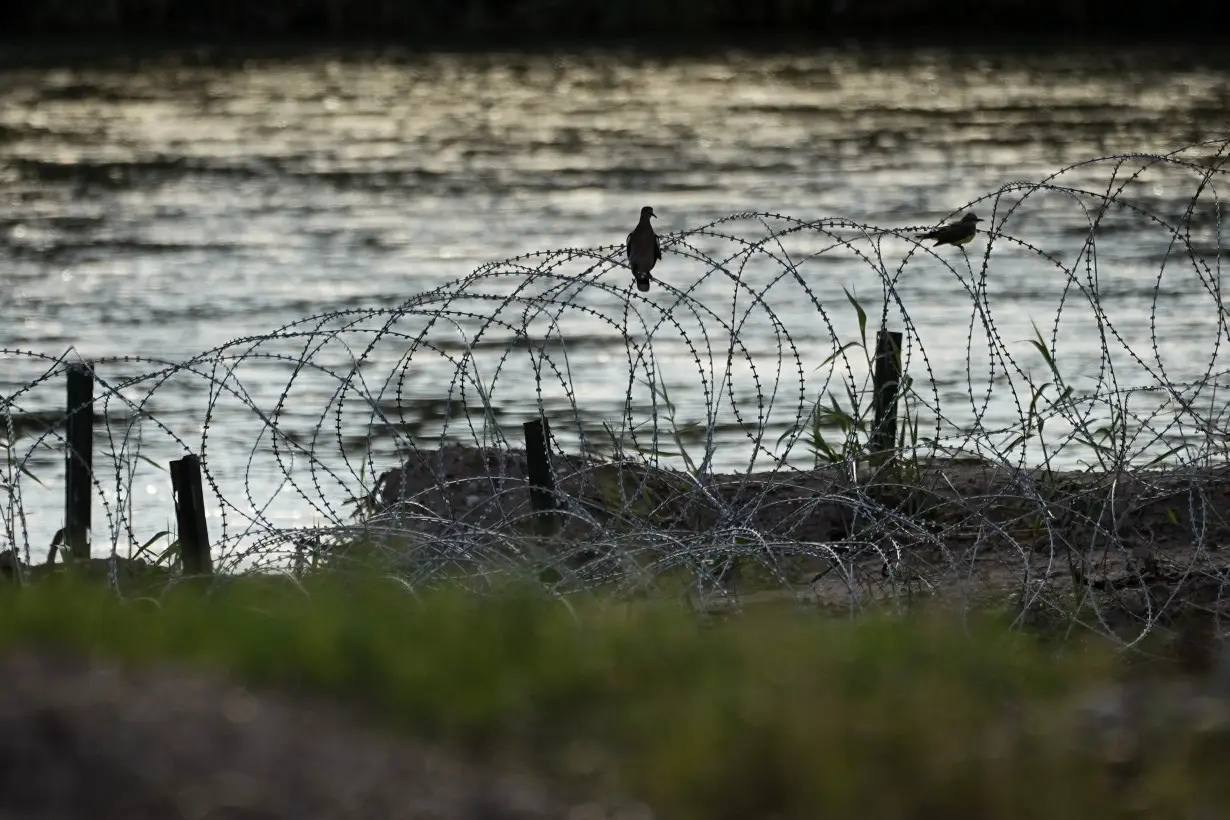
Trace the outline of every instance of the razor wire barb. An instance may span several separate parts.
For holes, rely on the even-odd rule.
[[[541,251],[490,264],[393,307],[323,313],[177,361],[136,355],[97,360],[93,549],[122,593],[120,563],[173,558],[170,502],[156,499],[169,461],[192,451],[202,460],[215,566],[223,572],[376,566],[414,588],[445,581],[481,587],[505,578],[534,578],[556,591],[691,595],[704,607],[782,599],[848,612],[935,592],[1014,608],[1020,618],[1063,617],[1133,642],[1180,604],[1219,611],[1228,567],[1220,548],[1230,532],[1222,342],[1230,334],[1220,291],[1221,183],[1228,140],[1161,154],[1114,155],[1069,166],[1040,181],[1008,183],[941,218],[976,209],[985,226],[969,246],[934,248],[914,238],[932,225],[900,227],[746,211],[665,236],[652,292],[636,293],[619,244]],[[31,565],[62,516],[62,371],[77,355],[5,349],[0,425],[4,534],[14,556]],[[873,345],[881,328],[904,335],[895,458],[888,468],[869,463]],[[520,423],[547,420],[559,531],[545,538],[534,531]]]

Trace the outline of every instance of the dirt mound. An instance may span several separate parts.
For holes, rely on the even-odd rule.
[[[723,526],[747,527],[781,538],[812,541],[840,538],[849,530],[849,506],[838,501],[849,485],[838,467],[807,472],[789,471],[740,475],[708,474],[700,477],[635,461],[600,461],[579,456],[552,454],[557,507],[565,536],[582,538],[615,531],[655,529],[700,532]],[[362,506],[367,513],[413,519],[413,528],[421,532],[439,532],[456,527],[529,531],[531,504],[526,452],[519,450],[482,449],[449,444],[436,450],[417,453],[398,466],[383,473]]]
[[[826,465],[813,470],[781,469],[757,473],[691,475],[634,461],[607,462],[553,452],[552,463],[561,524],[556,544],[615,543],[630,539],[674,553],[696,543],[709,550],[724,548],[709,535],[716,531],[751,534],[738,543],[728,534],[726,547],[752,555],[768,567],[770,591],[810,597],[836,607],[899,594],[904,585],[1002,601],[1013,596],[1035,609],[1042,599],[1068,606],[1079,597],[1114,615],[1116,631],[1128,636],[1177,610],[1178,603],[1222,610],[1230,568],[1222,546],[1230,542],[1230,470],[1223,467],[1109,471],[1051,471],[1016,467],[975,458],[903,460],[891,468],[872,469],[867,465]],[[408,532],[436,539],[458,532],[523,533],[530,530],[531,503],[524,451],[451,446],[417,453],[383,474],[364,505],[366,512]]]

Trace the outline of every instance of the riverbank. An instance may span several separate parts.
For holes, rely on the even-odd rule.
[[[831,613],[857,611],[924,598],[956,605],[1015,610],[1023,620],[1051,626],[1067,622],[1130,642],[1172,618],[1216,622],[1230,616],[1223,594],[1230,572],[1223,550],[1230,541],[1230,472],[1225,467],[1064,471],[1021,468],[980,459],[903,460],[894,468],[838,465],[732,474],[693,475],[636,461],[611,462],[570,455],[553,457],[556,528],[548,538],[539,537],[525,452],[452,446],[418,453],[381,474],[359,506],[360,526],[340,533],[331,554],[422,577],[426,566],[455,567],[459,557],[476,577],[494,569],[530,577],[562,577],[563,589],[602,588],[629,594],[670,587],[675,575],[693,583],[698,560],[737,563],[741,603],[807,602]]]
[[[277,578],[228,579],[205,596],[182,585],[151,600],[121,600],[101,585],[57,584],[0,590],[0,668],[8,693],[0,707],[0,756],[23,764],[0,767],[0,810],[26,817],[88,801],[95,816],[154,817],[160,809],[220,803],[270,816],[365,816],[358,807],[400,800],[431,800],[442,817],[561,817],[582,804],[643,808],[614,816],[692,818],[904,818],[920,816],[1120,818],[1145,810],[1188,817],[1225,802],[1224,753],[1230,729],[1220,678],[1205,669],[1176,680],[1157,657],[1140,652],[1115,658],[1112,645],[1083,635],[1033,637],[995,616],[961,616],[920,605],[907,617],[883,614],[851,621],[768,610],[704,627],[687,610],[665,603],[613,608],[599,599],[561,601],[511,589],[479,597],[447,587],[413,597],[397,584],[322,573],[296,585]],[[107,774],[70,792],[39,787],[68,760]],[[488,796],[481,816],[466,795]],[[306,795],[315,814],[294,814]]]

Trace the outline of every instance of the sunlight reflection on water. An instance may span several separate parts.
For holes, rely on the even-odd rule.
[[[852,50],[769,56],[734,53],[674,59],[613,54],[251,59],[238,66],[167,61],[130,69],[5,69],[0,93],[0,283],[14,297],[0,302],[0,346],[57,355],[71,345],[88,357],[139,355],[171,361],[331,310],[387,309],[496,260],[547,248],[609,246],[621,242],[642,203],[653,203],[664,235],[747,210],[809,219],[836,215],[876,225],[930,225],[1007,182],[1039,180],[1067,165],[1113,152],[1163,151],[1230,132],[1230,69],[1165,60],[1145,52],[1027,56]],[[1154,297],[1165,237],[1124,223],[1123,233],[1099,246],[1096,285],[1111,323],[1156,372],[1153,336],[1170,380],[1200,378],[1219,335],[1219,306],[1192,269],[1168,268]],[[975,324],[968,287],[932,258],[916,255],[895,285],[924,341],[928,365],[953,423],[979,416],[989,374],[985,333]],[[985,292],[1003,344],[1024,362],[1033,322],[1048,335],[1067,287],[1058,353],[1073,373],[1093,378],[1101,360],[1098,323],[1063,274],[1040,268],[1037,253],[1004,243]],[[205,445],[226,497],[262,507],[283,479],[251,407],[270,413],[290,378],[285,366],[253,361],[240,366],[246,398],[222,397]],[[578,404],[590,423],[622,416],[629,368],[619,330],[574,311],[561,319]],[[810,261],[800,275],[842,335],[854,330],[843,287],[860,294],[875,322],[883,295],[879,277],[853,254],[836,251]],[[1088,232],[1088,221],[1070,197],[1039,193],[1013,214],[1009,232],[1073,266]],[[777,439],[799,397],[797,366],[773,361],[784,344],[764,313],[753,310],[739,329],[765,393],[781,378],[770,442]],[[437,432],[456,362],[418,350],[402,398],[406,423],[425,438]],[[782,282],[765,295],[809,370],[833,350],[829,328],[797,285]],[[706,416],[694,360],[669,327],[655,330],[655,370],[672,388],[683,420]],[[197,376],[170,379],[152,399],[158,420],[198,450],[208,385]],[[669,253],[656,274],[702,301],[729,324],[744,320],[731,310],[732,281]],[[1159,167],[1124,194],[1177,221],[1195,187],[1195,177]],[[282,421],[295,435],[333,437],[328,378],[293,388],[298,410]],[[514,429],[537,401],[529,359],[512,357],[493,397]],[[58,495],[31,484],[24,492],[34,543],[43,543],[58,525]],[[751,452],[744,432],[724,415],[718,469],[746,468]],[[9,358],[0,369],[0,390],[7,394],[44,371],[48,363]],[[990,429],[1019,419],[1010,391],[998,385],[981,422]],[[147,423],[141,452],[160,463],[179,455],[183,446]],[[365,370],[379,384],[396,368],[408,342],[381,346]],[[711,339],[702,370],[713,386],[722,384],[729,339]],[[1103,164],[1069,172],[1061,184],[1103,191],[1112,168]],[[284,490],[268,514],[309,520],[319,512]],[[753,372],[738,354],[730,366],[739,402],[755,401]],[[64,399],[52,384],[21,397],[22,410],[58,409]],[[576,292],[577,302],[610,317],[623,310],[613,293]],[[759,290],[782,272],[761,260],[748,265],[744,279]],[[362,441],[371,417],[357,407],[341,432],[345,441]],[[1118,347],[1123,385],[1154,379]],[[910,245],[888,239],[881,247],[890,276]],[[558,383],[544,383],[544,400],[565,411],[572,400]],[[484,339],[498,357],[514,335],[492,328]],[[680,316],[691,339],[702,340],[708,319]],[[392,465],[391,439],[372,443],[378,467]],[[699,251],[726,254],[722,240],[692,237]],[[328,347],[316,362],[349,367],[341,351]],[[793,237],[793,254],[813,253],[820,240]],[[55,476],[61,457],[47,452],[34,465]],[[134,473],[162,488],[167,478],[141,464]],[[160,529],[170,509],[137,507]],[[441,323],[436,341],[461,341],[457,331]],[[340,465],[336,440],[316,457]],[[972,268],[956,270],[971,282],[981,261],[976,242]],[[602,276],[623,286],[627,270],[613,268]],[[506,292],[521,282],[498,279],[487,288]],[[578,276],[587,265],[568,263],[560,272]],[[759,238],[764,228],[748,223],[738,230]],[[347,492],[360,483],[341,465]],[[289,357],[305,345],[276,344]],[[670,306],[660,289],[650,301]]]

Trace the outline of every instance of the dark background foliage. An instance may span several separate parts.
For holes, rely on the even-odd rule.
[[[374,37],[415,41],[452,40],[531,40],[548,37],[585,39],[646,36],[657,37],[770,34],[819,37],[968,37],[983,34],[1061,33],[1090,36],[1117,34],[1196,36],[1224,28],[1225,0],[1075,0],[730,0],[261,0],[8,0],[0,6],[0,38],[73,35],[272,37]]]

